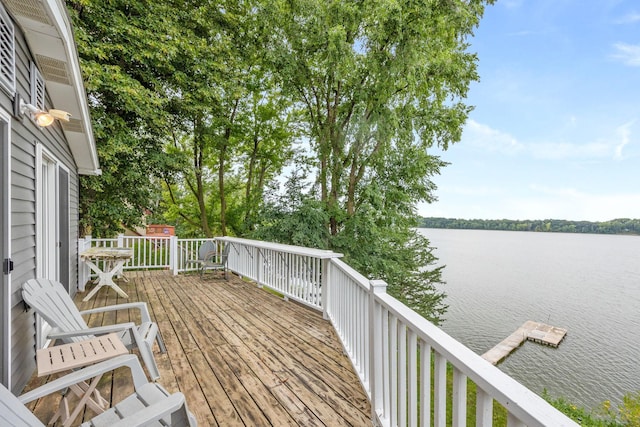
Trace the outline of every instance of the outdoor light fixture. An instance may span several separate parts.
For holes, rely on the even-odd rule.
[[[68,122],[70,118],[71,114],[65,111],[53,109],[46,111],[41,110],[33,105],[25,102],[20,98],[20,113],[23,114],[29,113],[31,117],[39,126],[44,127],[51,125],[55,119],[66,121]]]

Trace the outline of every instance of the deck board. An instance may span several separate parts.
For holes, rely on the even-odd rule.
[[[167,354],[160,354],[156,345],[155,354],[161,376],[159,381],[168,391],[182,391],[200,426],[369,426],[370,404],[330,324],[317,312],[293,302],[287,301],[233,275],[226,282],[220,272],[206,274],[202,280],[198,275],[173,276],[165,272],[127,272],[129,283],[121,280],[117,283],[130,296],[127,301],[105,286],[88,302],[80,302],[84,294],[77,294],[76,301],[81,309],[133,301],[147,301],[152,318],[157,322],[167,348]],[[119,369],[112,375],[105,375],[99,387],[104,397],[115,403],[132,391],[130,377],[126,369]],[[113,321],[123,322],[140,320],[135,313],[126,311],[115,314],[94,314],[87,321],[94,326]],[[54,411],[60,396],[54,395],[31,404],[31,408],[45,422]],[[91,418],[93,411],[87,410],[83,420]],[[34,376],[31,387],[43,380]],[[88,285],[87,293],[94,285]]]

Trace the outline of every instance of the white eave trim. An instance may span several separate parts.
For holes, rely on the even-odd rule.
[[[67,111],[72,114],[72,121],[76,120],[74,126],[63,125],[63,131],[70,145],[79,173],[93,175],[100,173],[97,151],[93,135],[89,110],[76,47],[64,0],[31,0],[29,12],[33,14],[34,6],[40,6],[41,19],[37,20],[31,15],[21,9],[22,0],[3,0],[21,28],[43,76],[46,82],[47,92],[55,108]],[[64,82],[49,79],[46,71],[47,67],[38,60],[50,60],[55,63],[65,65],[68,81]]]

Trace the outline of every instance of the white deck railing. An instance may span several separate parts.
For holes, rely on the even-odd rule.
[[[386,282],[371,281],[340,260],[341,255],[334,252],[237,238],[222,237],[215,239],[218,245],[231,245],[228,262],[229,269],[239,275],[252,279],[260,286],[266,286],[289,298],[321,311],[334,327],[353,366],[371,400],[373,424],[384,426],[466,426],[467,407],[475,407],[475,413],[469,415],[478,427],[493,426],[493,402],[501,404],[507,411],[508,427],[579,426],[540,397],[403,304],[386,293]],[[79,252],[93,245],[134,247],[134,258],[125,265],[125,269],[143,269],[162,268],[172,270],[174,274],[195,269],[188,261],[197,258],[198,248],[206,239],[122,237],[115,239],[80,239]],[[469,382],[473,383],[476,390],[474,402],[467,402]],[[79,289],[83,289],[89,272],[81,268]],[[447,405],[451,406],[451,420],[447,420]],[[453,377],[449,391],[447,377]]]
[[[341,254],[330,251],[237,238],[221,237],[216,241],[231,245],[228,263],[229,269],[256,282],[260,286],[266,286],[281,294],[288,299],[292,299],[320,310],[326,305],[322,298],[327,296],[322,290],[328,288],[327,277],[328,261],[333,258],[341,257]]]
[[[96,239],[89,236],[79,240],[78,249],[79,272],[78,277],[78,289],[83,291],[86,283],[95,275],[80,258],[80,254],[90,247],[121,247],[133,249],[134,253],[133,258],[125,263],[123,270],[150,270],[159,269],[170,270],[175,274],[197,270],[197,264],[189,261],[197,260],[199,246],[208,239],[179,239],[175,236],[161,237],[131,236],[120,235],[116,238],[106,239]],[[104,262],[98,261],[98,267],[104,268]]]

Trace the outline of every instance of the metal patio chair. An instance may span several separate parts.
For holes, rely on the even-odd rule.
[[[218,252],[215,241],[207,240],[199,247],[198,254],[198,258],[193,260],[188,260],[187,263],[196,264],[198,265],[198,272],[202,278],[206,269],[223,270],[226,279],[228,280],[227,264],[230,247],[229,243],[226,242],[222,252]]]
[[[227,266],[228,260],[231,244],[227,242],[221,252],[214,251],[213,253],[209,253],[205,258],[203,262],[201,268],[200,273],[201,277],[207,269],[218,270],[223,270],[225,279],[228,280],[228,270]]]

